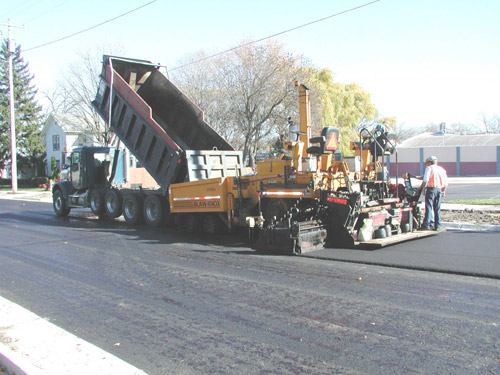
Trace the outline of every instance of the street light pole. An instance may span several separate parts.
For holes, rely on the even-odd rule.
[[[7,26],[8,30],[8,56],[9,82],[10,104],[10,117],[11,139],[11,177],[12,193],[15,194],[18,192],[17,179],[17,154],[16,139],[15,116],[14,88],[13,77],[13,56],[15,52],[15,48],[11,36],[11,27],[23,28],[23,26],[16,26],[11,24],[9,19],[8,24],[0,24],[2,26]]]

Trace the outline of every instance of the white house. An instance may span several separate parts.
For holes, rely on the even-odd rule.
[[[45,121],[41,134],[45,144],[47,156],[46,171],[47,175],[50,175],[50,165],[52,156],[54,156],[57,162],[58,168],[67,163],[67,157],[75,147],[86,145],[91,146],[96,146],[93,136],[85,133],[85,125],[82,120],[72,115],[51,113]],[[121,160],[123,164],[123,168],[119,168],[115,178],[115,182],[121,181],[124,186],[130,186],[130,184],[140,185],[143,187],[154,187],[158,185],[145,169],[137,165],[137,159],[121,144],[122,154]]]
[[[47,175],[50,175],[50,167],[52,155],[57,160],[58,169],[66,162],[66,158],[73,148],[85,145],[94,145],[94,140],[91,134],[85,134],[85,125],[82,120],[72,115],[51,113],[46,120],[42,129],[41,135],[46,146],[47,159],[46,170]]]

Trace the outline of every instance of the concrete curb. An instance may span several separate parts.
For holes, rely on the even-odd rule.
[[[448,223],[443,223],[443,227],[450,230],[474,231],[493,232],[500,232],[500,226],[492,225],[479,225],[468,223],[464,223],[446,222]]]
[[[3,368],[8,374],[19,375],[35,375],[39,374],[38,370],[29,363],[20,355],[15,352],[5,345],[0,342],[0,368]]]
[[[12,194],[12,192],[0,192],[0,199],[14,200],[23,201],[38,201],[47,203],[52,202],[52,192],[29,192],[21,191],[16,194]]]
[[[0,365],[6,368],[9,374],[18,375],[42,375],[63,374],[72,375],[89,374],[112,375],[146,375],[146,373],[119,358],[80,338],[60,328],[18,305],[0,296],[0,338],[1,342],[0,349]]]

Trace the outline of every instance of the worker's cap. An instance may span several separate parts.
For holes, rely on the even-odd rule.
[[[437,157],[435,156],[429,156],[427,160],[427,162],[433,163],[437,162]]]

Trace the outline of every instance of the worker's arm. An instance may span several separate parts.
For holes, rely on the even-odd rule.
[[[445,192],[448,186],[448,178],[447,173],[445,169],[441,167],[442,179],[444,186],[442,188],[442,196],[445,196]]]
[[[445,171],[445,184],[443,188],[442,186],[442,196],[445,196],[445,192],[448,186],[448,181],[447,176]]]
[[[417,177],[422,177],[422,183],[418,189],[423,191],[426,187],[428,183],[430,176],[430,167],[426,167],[425,171],[423,176],[419,176]]]

